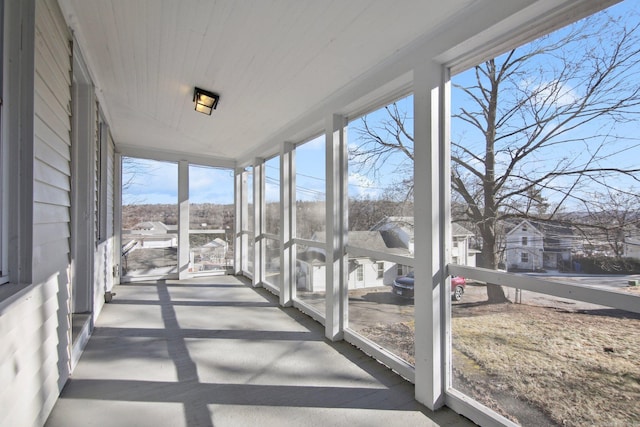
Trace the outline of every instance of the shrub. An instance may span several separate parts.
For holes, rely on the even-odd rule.
[[[617,258],[601,256],[596,256],[594,257],[575,257],[573,260],[575,270],[575,263],[579,263],[581,272],[589,274],[640,274],[640,260],[633,258]]]

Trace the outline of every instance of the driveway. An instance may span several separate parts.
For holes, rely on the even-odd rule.
[[[618,291],[622,288],[628,287],[628,282],[631,280],[640,280],[640,275],[596,275],[576,274],[551,272],[549,273],[526,273],[526,275],[552,281],[563,282],[583,285],[600,288],[607,288]]]

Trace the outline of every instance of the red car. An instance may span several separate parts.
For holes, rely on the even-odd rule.
[[[404,276],[401,276],[395,279],[392,286],[392,292],[403,297],[414,297],[414,273],[411,272]],[[451,276],[451,297],[453,301],[460,301],[465,290],[466,284],[466,280],[464,277],[456,276]]]

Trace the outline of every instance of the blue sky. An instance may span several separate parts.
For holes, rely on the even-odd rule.
[[[141,161],[145,171],[123,196],[123,203],[177,203],[177,164]],[[297,200],[325,200],[325,164],[324,135],[303,144],[299,145],[296,152],[297,188]],[[191,167],[190,197],[193,203],[233,203],[233,171],[199,167]],[[351,169],[349,176],[349,193],[351,197],[376,198],[392,183],[405,177],[407,161],[403,155],[392,155],[383,164],[376,175]],[[573,157],[575,164],[585,164],[590,145],[577,142],[556,153],[551,151],[540,154],[529,167],[544,167],[562,156]],[[637,142],[624,142],[629,148],[618,154],[614,154],[619,149],[611,138],[603,149],[609,150],[611,155],[607,160],[612,166],[627,167],[637,165],[640,155]],[[267,162],[266,201],[275,201],[279,200],[279,162],[276,157]],[[476,143],[482,144],[482,139],[473,129],[460,122],[452,121],[452,139],[472,146]],[[618,136],[637,138],[638,122],[620,123],[616,130]],[[408,127],[412,128],[413,112],[413,100],[410,96],[398,101],[399,110],[406,113]],[[355,128],[361,126],[360,118],[349,122],[348,142],[351,148],[361,143]],[[607,122],[595,122],[572,134],[577,138],[601,131],[603,126],[608,126]],[[615,14],[627,14],[637,3],[628,1],[608,9]],[[453,83],[468,85],[473,82],[473,74],[471,70],[454,76]],[[379,110],[368,114],[368,121],[373,127],[387,117],[385,111]],[[467,104],[461,95],[454,89],[452,93],[452,112]],[[623,188],[634,184],[629,180],[621,180],[615,184]],[[567,87],[566,92],[568,97],[572,97],[572,90],[580,89]],[[128,181],[125,175],[123,182]]]
[[[178,165],[174,163],[140,159],[134,159],[137,166],[128,168],[125,160],[123,182],[127,182],[129,178],[133,176],[132,184],[123,192],[123,204],[177,204]],[[191,203],[234,204],[234,193],[233,186],[234,182],[233,171],[229,169],[223,169],[191,165],[189,169],[190,179],[189,191]],[[137,171],[137,173],[127,173],[127,171]]]
[[[638,132],[640,122],[636,108],[634,115],[628,115],[622,120],[614,120],[609,117],[596,119],[573,130],[562,138],[573,141],[538,151],[525,162],[521,162],[524,176],[537,176],[535,171],[554,170],[556,164],[564,159],[574,170],[589,167],[602,167],[627,169],[639,167],[640,151]],[[519,77],[512,88],[514,94],[526,87],[543,88],[549,83],[558,82],[554,79],[564,63],[556,56],[535,56],[535,62],[530,61],[526,69],[533,71]],[[471,126],[455,118],[452,122],[451,133],[452,141],[459,143],[475,152],[482,152],[484,145],[484,136]],[[601,23],[605,19],[621,19],[631,26],[640,24],[636,1],[627,1],[607,9],[607,14],[596,15]],[[585,80],[572,79],[559,84],[563,95],[553,103],[545,104],[551,107],[567,105],[583,95],[586,89]],[[602,184],[583,176],[572,190],[572,194],[584,196],[592,192],[605,190]],[[598,33],[594,38],[588,39],[588,53],[597,54],[599,50],[611,50],[609,44],[613,43],[611,35]],[[630,189],[637,192],[637,181],[618,175],[605,179],[606,184],[618,190],[626,191]],[[624,70],[624,85],[632,89],[640,86],[640,66],[636,64]],[[457,112],[462,107],[471,108],[467,97],[462,94],[460,90],[452,89],[452,112]],[[452,82],[464,87],[472,86],[475,82],[475,74],[470,70],[453,77]],[[575,177],[562,177],[554,180],[552,185],[560,187],[572,185],[575,181]],[[567,55],[579,57],[585,51],[576,45],[569,49]],[[552,41],[558,40],[569,32],[566,27],[549,36]],[[543,105],[544,99],[549,93],[543,90],[532,104]],[[548,190],[545,194],[552,203],[560,199],[558,194]],[[592,154],[602,159],[599,164],[588,164]],[[510,158],[507,152],[498,154],[498,159],[502,156],[503,163]],[[501,99],[509,99],[510,94],[501,92]],[[568,208],[580,208],[576,203],[569,203]],[[614,92],[604,91],[605,97]]]

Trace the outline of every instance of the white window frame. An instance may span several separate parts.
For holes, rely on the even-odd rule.
[[[97,221],[96,240],[98,244],[107,241],[107,210],[108,206],[107,195],[108,176],[109,148],[109,128],[102,116],[100,114],[97,144],[98,144],[97,151],[96,173],[97,173],[97,214],[98,216]]]
[[[526,252],[522,252],[520,255],[520,262],[523,263],[529,263],[529,254]]]
[[[8,180],[8,165],[6,149],[3,136],[1,132],[2,128],[2,95],[0,92],[0,285],[9,282],[8,273],[8,261],[7,257],[8,239],[8,191],[5,190],[5,185]],[[3,79],[0,74],[0,81]]]
[[[4,14],[4,1],[0,0],[0,285],[9,282],[8,273],[8,206],[9,206],[8,193],[5,188],[8,181],[8,154],[6,144],[4,144],[4,110],[3,106],[4,94]]]
[[[528,246],[528,237],[526,236],[522,236],[521,241],[522,246]]]

